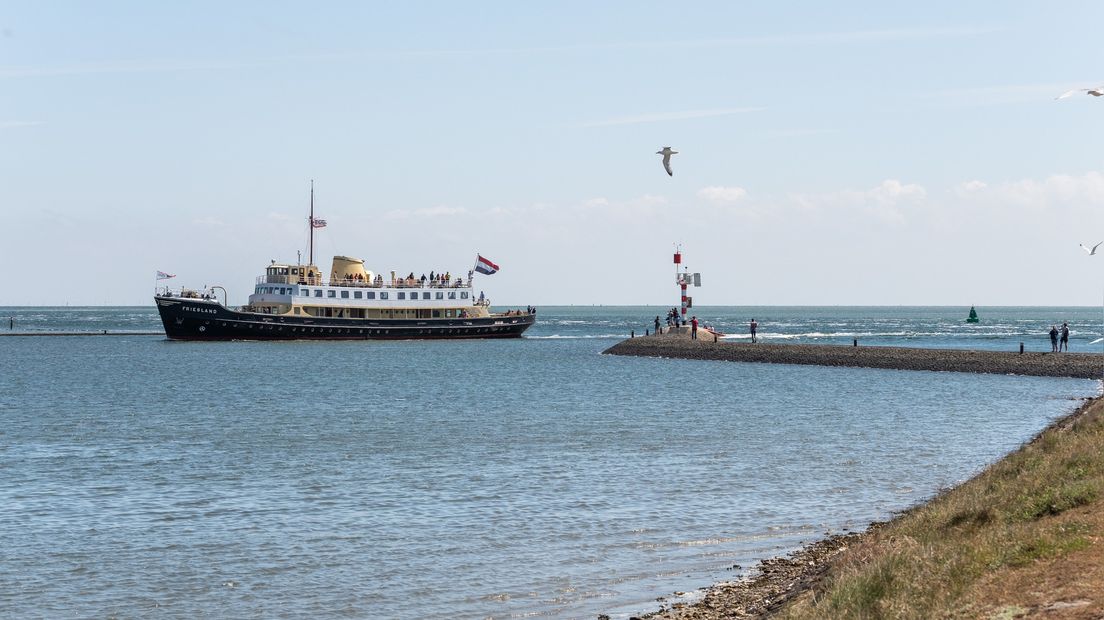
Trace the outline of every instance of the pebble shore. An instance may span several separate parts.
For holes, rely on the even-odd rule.
[[[660,610],[629,620],[724,620],[768,617],[796,596],[816,585],[839,554],[863,539],[865,533],[836,534],[809,544],[785,557],[768,558],[759,562],[750,576],[739,580],[714,584],[709,587],[700,601],[687,605],[676,603],[662,606]],[[879,523],[871,525],[871,529],[879,527]]]
[[[898,347],[795,344],[777,344],[719,341],[715,342],[709,332],[699,331],[699,339],[693,340],[686,334],[660,334],[627,339],[605,350],[603,354],[702,360],[874,368],[925,371],[940,371],[1060,377],[1095,379],[1104,376],[1104,355],[1084,353],[1055,353],[906,348]]]

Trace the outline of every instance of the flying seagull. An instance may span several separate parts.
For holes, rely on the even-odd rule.
[[[1100,242],[1093,246],[1091,249],[1082,244],[1078,245],[1090,255],[1096,255],[1097,249],[1100,245],[1104,244],[1104,242]]]
[[[666,146],[660,151],[655,153],[663,155],[662,163],[669,176],[673,176],[673,172],[670,163],[671,155],[679,153],[677,151],[673,151],[670,146]]]
[[[1097,86],[1099,87],[1090,88],[1074,89],[1066,92],[1055,98],[1058,99],[1063,99],[1069,97],[1074,94],[1080,92],[1084,92],[1095,97],[1099,97],[1104,96],[1104,86]]]

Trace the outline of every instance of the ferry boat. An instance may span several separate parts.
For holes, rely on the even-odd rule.
[[[155,292],[155,302],[168,338],[178,340],[325,340],[503,338],[520,337],[536,320],[536,308],[491,312],[489,298],[474,295],[473,272],[495,273],[497,266],[480,256],[475,270],[469,271],[466,278],[446,275],[396,277],[393,271],[387,276],[367,270],[362,259],[335,255],[327,280],[313,261],[313,230],[326,225],[324,221],[315,219],[311,187],[310,250],[307,264],[272,262],[256,280],[254,291],[240,310],[227,307],[225,289],[217,286],[201,291],[166,287]],[[224,295],[221,303],[216,293],[220,289]]]

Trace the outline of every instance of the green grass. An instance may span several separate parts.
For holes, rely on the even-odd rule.
[[[783,610],[780,616],[788,618],[855,618],[860,619],[992,616],[1016,606],[996,605],[985,610],[987,604],[970,599],[972,587],[1000,571],[1018,570],[1088,548],[1094,536],[1101,536],[1071,511],[1097,511],[1104,488],[1104,401],[1098,401],[1071,424],[1049,429],[1034,441],[990,467],[979,476],[871,532],[865,540],[839,557],[818,586]]]
[[[1072,508],[1090,504],[1096,500],[1099,494],[1097,480],[1076,480],[1064,481],[1057,486],[1049,488],[1035,489],[1033,493],[1023,497],[1022,509],[1016,513],[1021,519],[1028,520],[1060,514]]]

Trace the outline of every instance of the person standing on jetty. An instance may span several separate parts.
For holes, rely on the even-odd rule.
[[[1051,340],[1052,346],[1052,352],[1058,352],[1058,331],[1056,326],[1052,325],[1049,335]]]
[[[758,324],[754,318],[752,318],[750,324],[749,328],[750,328],[751,340],[752,344],[757,342],[757,334]]]
[[[692,316],[691,323],[691,330],[692,340],[697,340],[698,322],[696,316]]]
[[[1068,352],[1068,348],[1069,332],[1068,323],[1064,322],[1061,331],[1061,335],[1059,347],[1059,351],[1064,351]]]
[[[658,315],[656,315],[654,322],[654,333],[659,335],[660,331],[660,320]]]

